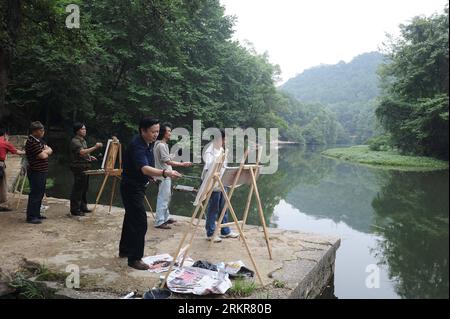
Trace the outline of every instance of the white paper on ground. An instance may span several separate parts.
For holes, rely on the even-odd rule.
[[[191,293],[196,295],[219,294],[224,294],[232,285],[227,273],[223,272],[217,272],[205,269],[194,267],[184,267],[182,268],[177,268],[171,272],[168,277],[167,286],[171,291],[179,293]]]
[[[150,266],[149,271],[152,272],[158,273],[163,272],[168,270],[173,259],[173,257],[168,254],[161,254],[159,255],[149,256],[142,259],[142,261],[148,265]]]
[[[167,253],[151,256],[146,257],[141,260],[150,267],[148,271],[156,273],[159,273],[167,271],[170,267],[170,263],[173,261],[173,257]],[[187,257],[184,262],[184,266],[191,266],[194,262],[193,258]],[[180,254],[178,259],[177,257],[176,263],[177,263],[181,262],[182,254],[180,257]]]

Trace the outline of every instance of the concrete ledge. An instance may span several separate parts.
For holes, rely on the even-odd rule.
[[[75,218],[69,216],[69,201],[61,199],[48,198],[49,209],[46,213],[47,219],[40,225],[26,224],[24,211],[26,200],[22,200],[20,210],[0,214],[0,241],[2,245],[0,252],[1,267],[4,271],[15,272],[23,258],[46,265],[52,271],[65,273],[67,265],[77,265],[80,269],[82,292],[103,292],[107,295],[121,296],[136,290],[141,293],[158,284],[161,274],[135,270],[127,266],[126,259],[118,258],[118,247],[123,219],[123,208],[113,207],[111,214],[107,214],[108,206],[99,206],[96,212],[85,217]],[[273,260],[269,260],[262,229],[256,226],[246,226],[246,237],[264,282],[263,292],[250,297],[255,298],[316,298],[326,286],[333,274],[335,254],[340,244],[339,238],[279,229],[270,229],[269,233],[273,252]],[[250,269],[254,268],[241,241],[234,239],[225,239],[209,248],[209,242],[205,240],[204,225],[202,224],[193,243],[193,247],[189,254],[194,260],[206,260],[213,262],[242,260]],[[148,228],[145,245],[145,256],[163,253],[173,254],[191,218],[179,216],[174,217],[179,221],[170,230],[154,229],[153,219],[149,213]],[[273,282],[279,283],[282,289],[277,289]],[[191,210],[192,206],[187,204],[186,210]],[[73,296],[82,296],[78,293]]]

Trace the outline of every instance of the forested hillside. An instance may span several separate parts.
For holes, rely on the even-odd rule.
[[[281,137],[287,140],[296,141],[304,145],[333,145],[337,143],[343,143],[347,142],[349,138],[339,122],[338,122],[334,113],[322,105],[317,103],[304,103],[300,102],[292,96],[286,93],[282,93],[286,101],[286,108],[278,114],[286,121],[287,127],[281,131]]]
[[[341,62],[335,65],[322,65],[309,69],[292,79],[286,82],[280,89],[291,94],[300,101],[307,103],[319,103],[324,105],[330,110],[335,113],[336,117],[344,129],[346,133],[352,137],[353,142],[363,142],[373,135],[376,130],[376,120],[374,112],[376,105],[375,99],[379,94],[379,83],[377,71],[383,60],[383,55],[377,51],[360,55],[356,57],[349,63]]]

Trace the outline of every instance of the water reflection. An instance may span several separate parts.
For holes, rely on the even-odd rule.
[[[391,172],[385,184],[372,202],[375,213],[375,223],[374,232],[381,236],[376,249],[373,253],[378,257],[381,263],[388,265],[390,278],[396,282],[396,291],[402,298],[448,298],[449,288],[449,271],[448,258],[449,254],[448,171],[443,172],[414,173],[396,172]]]

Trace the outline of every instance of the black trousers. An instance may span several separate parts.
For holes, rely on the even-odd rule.
[[[145,185],[137,185],[121,180],[120,190],[125,212],[119,249],[120,254],[128,256],[128,261],[130,262],[142,259],[144,253],[145,237],[147,230],[147,216],[144,204],[145,189],[146,189]]]
[[[27,211],[27,220],[31,220],[34,219],[39,218],[40,214],[40,210],[43,198],[45,193],[46,185],[47,172],[41,172],[33,171],[29,170],[27,173],[30,187],[30,193],[28,198]]]
[[[71,213],[74,213],[87,210],[87,202],[86,195],[88,190],[89,184],[89,176],[84,174],[84,169],[78,168],[71,168],[74,178],[74,182],[70,198],[70,209]]]

